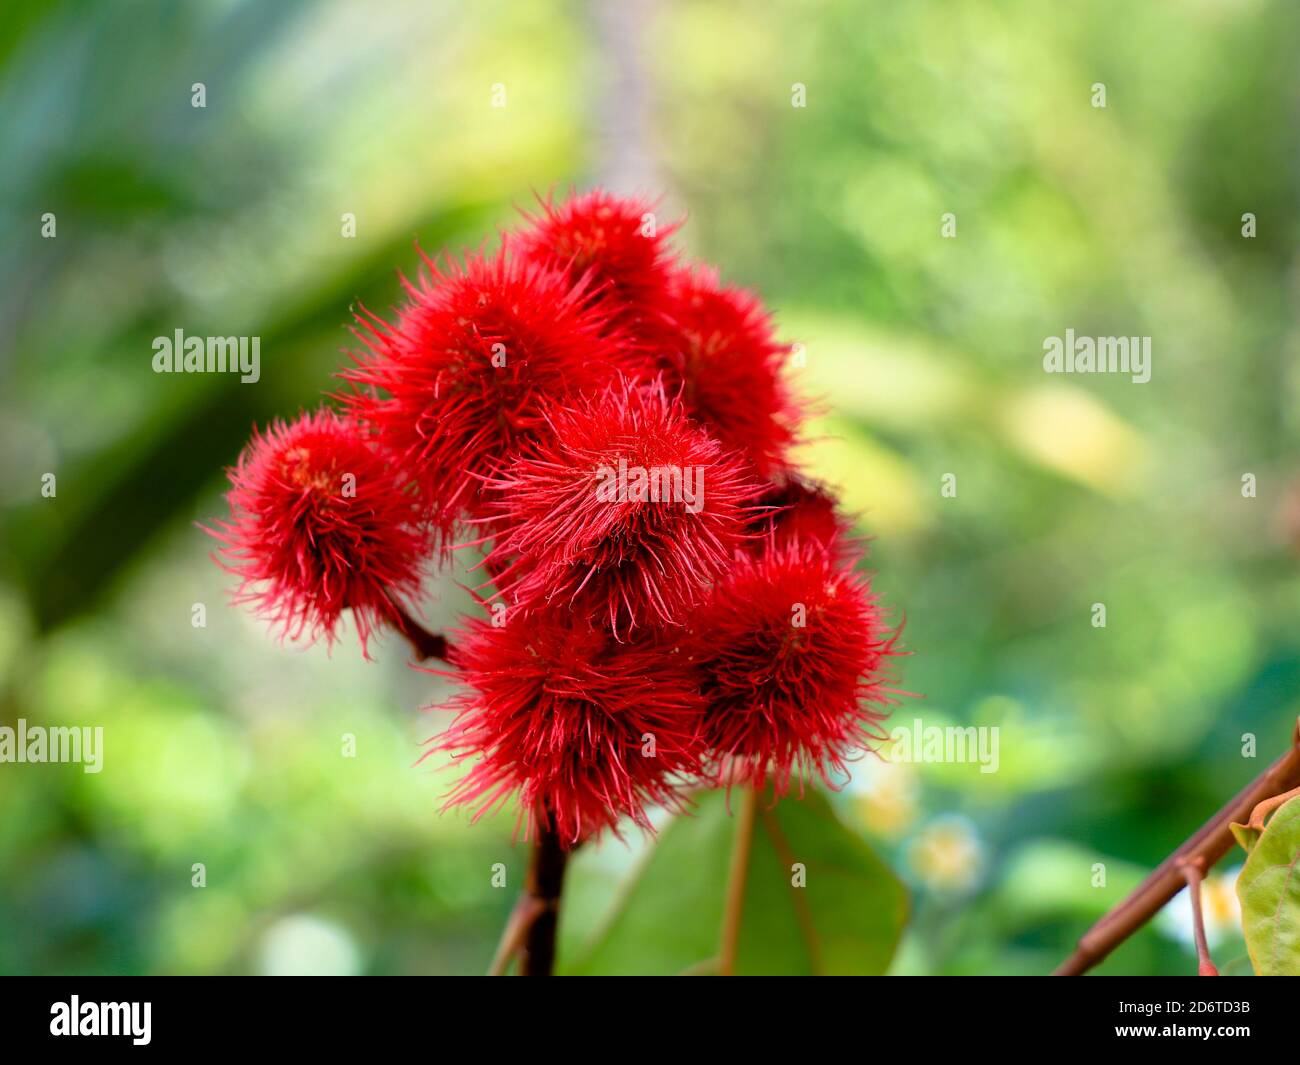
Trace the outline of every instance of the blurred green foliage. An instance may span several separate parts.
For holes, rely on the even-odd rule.
[[[447,690],[445,679],[411,670],[391,640],[366,664],[349,644],[297,652],[224,603],[227,586],[194,522],[221,512],[222,475],[255,422],[317,402],[349,343],[350,306],[391,307],[416,251],[478,244],[538,193],[607,178],[629,148],[605,125],[621,94],[640,92],[649,119],[644,187],[688,219],[683,245],[762,293],[807,364],[793,375],[824,406],[806,458],[862,515],[879,592],[906,617],[903,721],[1000,727],[1000,768],[863,761],[833,805],[912,886],[913,911],[893,972],[1047,972],[1082,931],[1285,744],[1300,703],[1300,497],[1296,285],[1300,8],[1288,0],[781,2],[640,0],[622,24],[591,3],[69,2],[20,0],[0,13],[0,722],[103,725],[106,769],[0,764],[0,972],[482,971],[524,867],[510,811],[476,825],[437,810],[448,772],[412,768]],[[174,331],[262,336],[261,382],[151,373],[151,338]],[[1065,331],[1153,337],[1153,379],[1046,377],[1042,339]],[[583,854],[572,881],[565,942],[583,941],[643,842]],[[1171,911],[1104,966],[1103,972],[1193,972],[1180,912]],[[430,622],[446,626],[470,601],[449,577],[430,596]],[[1224,971],[1250,971],[1228,913],[1217,955]],[[630,24],[645,77],[625,79]],[[494,862],[506,863],[511,891],[490,888]],[[356,239],[339,237],[343,212],[357,215]],[[943,213],[956,214],[957,238],[939,236]],[[40,496],[44,473],[57,474],[57,498]],[[508,88],[508,107],[489,106],[494,84]]]

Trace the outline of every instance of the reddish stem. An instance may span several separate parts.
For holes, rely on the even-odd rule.
[[[431,633],[412,618],[407,610],[396,601],[390,601],[389,618],[392,625],[410,644],[417,660],[422,661],[432,658],[447,661],[449,648],[446,638],[440,634]]]
[[[1204,877],[1204,871],[1199,858],[1183,863],[1183,874],[1188,887],[1193,916],[1194,935],[1198,961],[1198,976],[1218,976],[1219,973],[1210,956],[1204,925],[1201,887]]]
[[[519,951],[519,973],[525,976],[550,976],[553,972],[556,950],[555,946],[560,903],[568,855],[549,817],[544,814],[537,819],[537,838],[534,844],[524,890],[524,899],[528,900],[525,914],[526,924]]]

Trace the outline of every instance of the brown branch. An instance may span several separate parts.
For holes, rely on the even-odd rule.
[[[1054,975],[1081,975],[1105,959],[1113,950],[1147,922],[1185,885],[1185,868],[1194,862],[1204,873],[1235,845],[1230,824],[1245,821],[1258,804],[1300,785],[1300,724],[1298,720],[1290,749],[1234,797],[1146,878],[1131,894],[1099,920],[1082,938],[1073,954],[1057,968]]]
[[[735,974],[746,887],[759,800],[758,788],[746,788],[743,793],[742,805],[737,818],[736,833],[731,859],[724,909],[718,968],[719,975],[729,976]]]

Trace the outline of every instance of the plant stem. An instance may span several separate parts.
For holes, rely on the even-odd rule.
[[[1243,789],[1158,867],[1126,898],[1100,919],[1081,939],[1076,950],[1057,969],[1054,975],[1081,975],[1105,959],[1111,952],[1155,915],[1185,885],[1185,867],[1194,863],[1204,873],[1235,845],[1230,824],[1246,821],[1258,804],[1300,785],[1300,724],[1298,720],[1290,749]]]
[[[760,795],[757,788],[746,788],[743,793],[742,805],[738,814],[724,906],[722,933],[718,963],[718,973],[725,976],[734,975],[738,953],[739,941],[751,852]]]
[[[550,817],[544,813],[537,818],[537,838],[534,845],[519,909],[527,904],[521,916],[522,927],[519,950],[519,973],[525,976],[550,976],[554,969],[556,932],[558,927],[559,908],[568,856]]]
[[[423,661],[433,657],[447,662],[449,648],[445,637],[440,634],[431,633],[412,618],[407,610],[395,600],[390,600],[389,619],[393,626],[410,644],[417,660]]]
[[[1262,833],[1265,827],[1266,818],[1291,799],[1300,796],[1300,786],[1289,791],[1266,800],[1255,807],[1247,823],[1248,827]]]
[[[558,924],[558,910],[568,856],[554,831],[539,826],[524,887],[510,915],[488,972],[489,977],[505,975],[513,958],[519,956],[520,975],[552,975],[555,954],[555,935]]]
[[[1183,867],[1184,878],[1188,887],[1193,916],[1194,935],[1198,961],[1198,976],[1218,976],[1219,974],[1210,956],[1204,925],[1201,888],[1205,872],[1199,859],[1184,862]]]
[[[509,917],[487,975],[492,976],[502,976],[506,974],[510,964],[522,948],[525,935],[538,914],[538,901],[525,891],[521,893]]]

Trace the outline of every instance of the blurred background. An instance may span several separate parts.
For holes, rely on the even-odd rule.
[[[1289,0],[782,2],[643,0],[622,3],[72,2],[17,0],[0,15],[0,724],[103,726],[105,767],[0,764],[0,971],[8,973],[483,972],[515,893],[487,889],[494,862],[518,878],[526,858],[509,811],[477,825],[437,809],[451,779],[415,762],[448,685],[411,667],[392,638],[366,664],[349,636],[330,652],[282,645],[238,609],[196,523],[222,513],[223,475],[255,423],[314,404],[332,384],[356,301],[386,312],[423,248],[478,246],[539,193],[595,184],[662,196],[686,250],[765,296],[787,340],[803,345],[798,387],[825,402],[806,461],[861,513],[878,591],[906,619],[903,723],[999,726],[1000,768],[863,761],[833,804],[910,886],[913,911],[893,973],[1047,973],[1076,937],[1287,744],[1300,694],[1300,328],[1296,244],[1300,172],[1300,7]],[[1043,341],[1070,328],[1080,335],[1153,337],[1152,381],[1043,374]],[[185,333],[261,336],[262,380],[151,372],[153,337]],[[1104,965],[1102,972],[1193,973],[1185,899]],[[613,883],[636,849],[612,842],[578,860],[565,937],[599,919],[595,885]],[[1226,972],[1250,972],[1233,918],[1230,871],[1210,884],[1217,960]],[[448,626],[469,601],[450,578],[430,591],[430,622]]]

